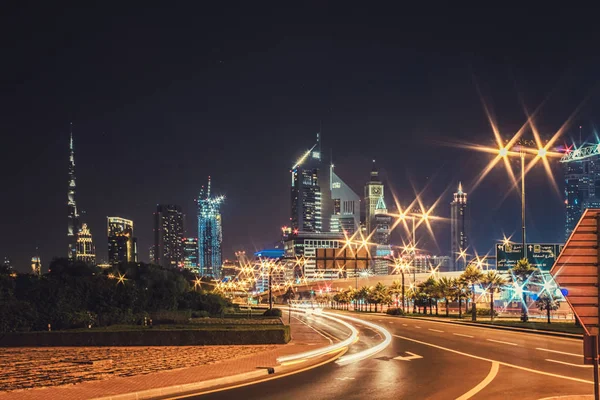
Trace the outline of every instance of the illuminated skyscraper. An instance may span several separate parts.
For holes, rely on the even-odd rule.
[[[566,209],[565,240],[567,240],[578,222],[583,212],[587,208],[600,208],[600,149],[598,145],[587,146],[571,151],[561,158],[563,165],[565,180],[565,205]]]
[[[182,238],[183,258],[183,266],[195,272],[199,272],[198,267],[198,238]]]
[[[76,251],[76,259],[90,264],[95,264],[96,261],[95,250],[91,233],[86,223],[83,223],[81,228],[77,234]]]
[[[392,253],[390,242],[390,232],[392,224],[392,217],[388,215],[388,211],[384,201],[383,196],[381,196],[378,201],[372,219],[372,227],[374,231],[371,241],[376,244],[375,249],[375,254],[373,268],[374,273],[378,275],[387,275],[389,271],[389,262],[388,258]]]
[[[138,262],[137,241],[133,234],[133,221],[118,217],[107,217],[107,222],[108,230],[107,234],[108,238],[108,259],[109,263],[114,265],[123,262]]]
[[[365,204],[364,205],[365,219],[364,224],[366,228],[366,234],[369,235],[372,231],[374,227],[373,224],[373,219],[379,199],[384,197],[384,185],[380,180],[378,170],[375,164],[375,160],[373,160],[373,166],[370,175],[370,179],[365,186],[364,191]]]
[[[77,234],[80,228],[79,216],[76,204],[76,183],[75,170],[74,151],[72,127],[72,122],[70,128],[69,155],[69,169],[68,173],[69,177],[68,184],[68,258],[72,260],[76,259],[77,247]]]
[[[330,228],[329,220],[334,211],[331,196],[329,168],[323,166],[321,160],[321,135],[317,133],[317,143],[301,157],[291,170],[292,177],[291,186],[291,225],[292,231],[313,232],[329,232]]]
[[[154,262],[165,267],[178,267],[183,266],[183,250],[184,222],[184,215],[180,206],[168,204],[164,205],[158,204],[157,210],[154,214],[154,258]]]
[[[32,273],[37,276],[41,276],[41,258],[38,256],[34,256],[33,258],[32,256],[31,263]]]
[[[209,175],[206,191],[202,186],[198,200],[198,240],[199,254],[198,258],[200,273],[203,276],[208,276],[219,279],[221,275],[222,255],[222,227],[220,207],[224,200],[224,196],[211,196],[211,180]]]
[[[468,246],[468,222],[467,193],[463,192],[461,183],[459,183],[458,190],[454,195],[453,201],[451,203],[451,270],[455,271],[464,270],[466,265],[467,260],[463,257],[459,257],[459,255],[467,250]]]
[[[330,167],[330,183],[331,195],[333,206],[333,212],[330,221],[330,232],[345,232],[350,236],[359,229],[360,223],[360,197],[343,181],[335,174],[333,164]]]

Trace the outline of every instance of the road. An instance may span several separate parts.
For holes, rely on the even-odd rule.
[[[552,396],[593,393],[593,368],[582,364],[582,344],[580,340],[404,318],[390,317],[381,315],[347,313],[386,328],[393,336],[392,342],[387,348],[371,358],[342,366],[331,363],[300,373],[244,387],[197,396],[202,399],[345,399],[539,399]],[[356,323],[351,323],[360,331],[359,341],[350,347],[347,355],[382,342],[382,336],[371,329]],[[342,329],[316,316],[306,321],[320,331],[340,339],[345,335]]]

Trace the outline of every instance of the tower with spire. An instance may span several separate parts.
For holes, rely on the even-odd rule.
[[[77,235],[80,229],[79,215],[76,203],[76,186],[75,167],[74,152],[72,123],[71,121],[70,126],[69,157],[68,180],[68,201],[67,205],[68,217],[68,258],[71,260],[75,260],[77,255]]]
[[[211,179],[209,175],[206,191],[202,185],[198,200],[198,259],[199,271],[202,276],[209,276],[217,279],[221,279],[222,251],[222,225],[220,208],[225,199],[225,196],[215,196],[211,194]]]
[[[454,193],[453,200],[450,205],[451,209],[451,270],[456,271],[464,270],[467,262],[465,255],[468,247],[469,237],[468,233],[469,223],[467,201],[467,194],[463,190],[462,184],[460,181],[456,192]]]
[[[373,160],[372,169],[370,173],[370,179],[365,186],[364,191],[364,225],[366,229],[366,235],[371,234],[373,228],[374,230],[373,218],[380,198],[384,199],[384,186],[379,177],[379,172],[376,166],[375,160]]]

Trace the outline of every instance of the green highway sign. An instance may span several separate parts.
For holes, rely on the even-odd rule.
[[[549,271],[552,267],[556,259],[562,250],[564,244],[549,244],[529,243],[527,246],[527,258],[530,263],[542,271]],[[496,246],[496,262],[497,270],[506,271],[514,267],[518,261],[522,256],[522,244],[512,243],[498,243]]]

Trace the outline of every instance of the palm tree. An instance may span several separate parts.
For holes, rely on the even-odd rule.
[[[395,280],[389,288],[389,292],[390,294],[395,296],[396,301],[398,304],[398,298],[399,296],[402,292],[402,284],[400,280]],[[401,307],[404,312],[405,304],[405,300],[403,297],[402,301],[402,305]]]
[[[490,292],[490,311],[491,321],[495,320],[494,319],[494,293],[500,288],[507,283],[505,278],[499,274],[495,271],[489,271],[483,276],[482,283],[486,285]]]
[[[476,312],[475,289],[475,284],[479,283],[483,277],[483,272],[476,266],[470,263],[460,277],[471,285],[472,296],[472,321],[476,321]]]
[[[346,290],[348,298],[348,303],[354,301],[354,309],[356,312],[357,308],[357,305],[358,297],[356,288],[350,287]]]
[[[526,303],[527,300],[525,291],[529,278],[537,271],[536,267],[532,266],[526,258],[523,258],[516,263],[516,265],[512,268],[512,272],[515,278],[516,278],[517,284],[521,285],[522,295],[522,302],[521,307],[522,311],[521,315],[521,319],[524,323],[528,321],[528,311]]]
[[[467,310],[467,300],[470,293],[469,284],[462,278],[456,278],[453,280],[456,299],[458,300],[459,318],[462,318],[462,299],[465,298],[465,313]]]
[[[549,325],[551,322],[551,311],[555,311],[559,308],[559,304],[556,297],[552,296],[547,293],[542,293],[544,294],[540,295],[536,301],[536,305],[540,311],[547,311],[547,321]]]
[[[449,315],[449,300],[452,296],[454,292],[454,288],[455,284],[454,285],[453,279],[446,277],[441,277],[438,281],[438,285],[437,285],[440,296],[445,302],[445,306],[446,310],[445,312],[447,318]]]
[[[421,284],[420,285],[423,291],[427,298],[427,302],[429,306],[429,312],[431,316],[433,314],[432,309],[433,300],[436,299],[436,315],[437,313],[437,282],[434,277],[429,277],[426,281]]]
[[[375,310],[377,313],[377,304],[381,304],[381,310],[383,313],[383,307],[386,303],[390,297],[389,291],[387,287],[383,284],[379,281],[374,288],[375,296]]]
[[[365,286],[364,286],[359,289],[358,294],[358,298],[362,300],[362,303],[360,309],[366,311],[366,307],[369,295],[370,289],[369,287]]]

